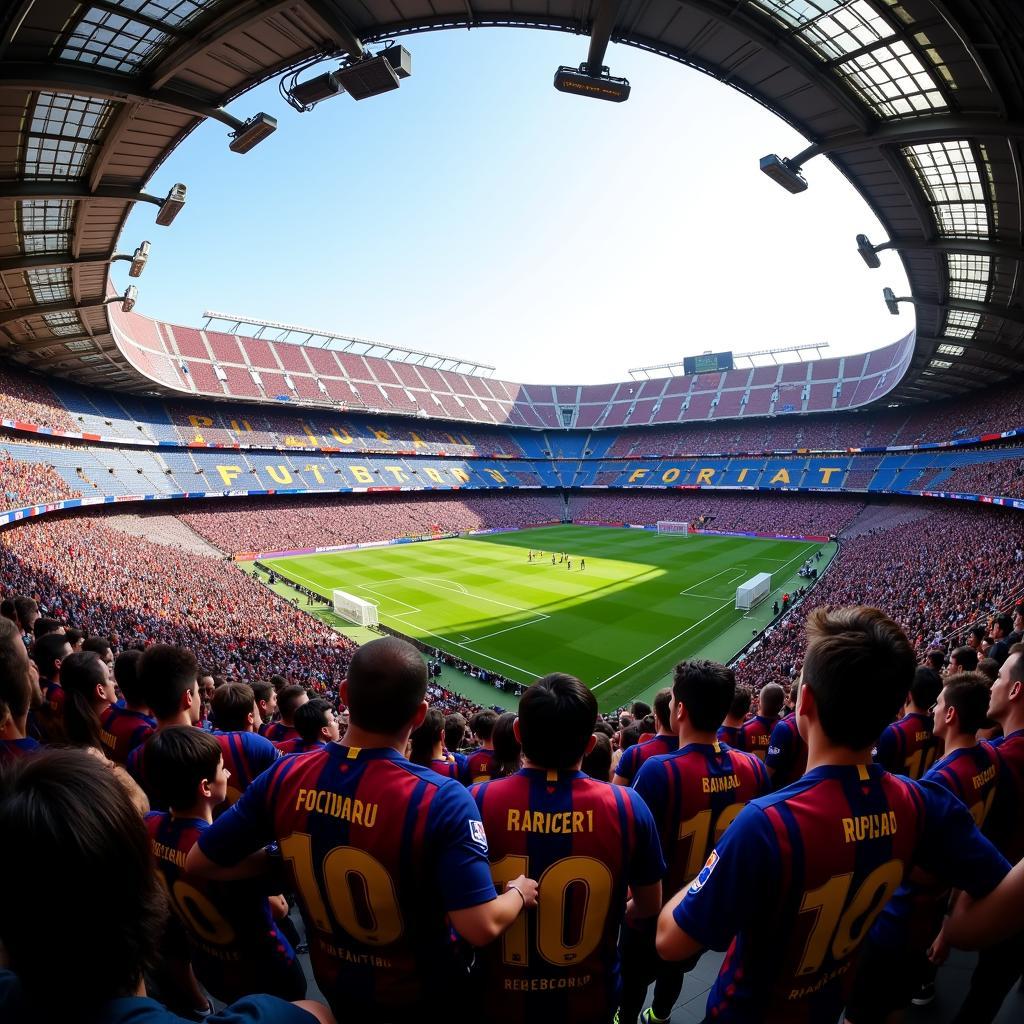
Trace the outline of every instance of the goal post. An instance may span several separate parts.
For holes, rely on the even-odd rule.
[[[333,610],[338,616],[361,626],[370,626],[378,624],[378,613],[377,606],[368,601],[336,588],[333,592]]]
[[[760,573],[738,586],[736,591],[735,608],[739,610],[751,610],[768,597],[771,591],[771,583],[772,577],[770,573]]]
[[[681,535],[686,536],[689,532],[689,522],[685,521],[681,522],[675,521],[659,521],[656,523],[657,533],[662,534]]]

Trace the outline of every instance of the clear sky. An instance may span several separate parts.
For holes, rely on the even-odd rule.
[[[276,79],[234,102],[229,109],[241,118],[262,109],[278,118],[278,131],[244,157],[229,152],[226,126],[208,121],[157,171],[149,190],[162,195],[177,180],[189,185],[188,205],[169,229],[153,224],[153,206],[138,204],[120,246],[129,251],[144,237],[154,245],[140,288],[139,312],[174,322],[199,326],[203,310],[211,309],[336,331],[491,363],[504,379],[583,384],[624,378],[631,367],[662,363],[707,350],[747,351],[827,341],[835,354],[879,348],[913,327],[912,307],[892,318],[881,300],[884,285],[906,295],[908,287],[899,257],[885,252],[881,271],[868,271],[855,251],[855,234],[865,232],[877,245],[886,235],[857,193],[828,162],[819,157],[804,168],[810,189],[791,196],[759,172],[758,159],[769,151],[791,157],[806,144],[799,134],[749,98],[691,69],[630,47],[610,46],[606,62],[633,85],[628,103],[612,104],[559,93],[551,86],[555,67],[586,59],[587,38],[532,30],[482,29],[414,35],[401,41],[412,52],[413,74],[396,92],[358,102],[343,94],[300,116],[279,98]],[[115,280],[126,283],[124,264],[115,264]]]

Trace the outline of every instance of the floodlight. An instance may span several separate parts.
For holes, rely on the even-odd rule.
[[[275,131],[277,127],[277,119],[261,111],[247,120],[232,134],[229,149],[233,152],[241,154],[247,153]]]
[[[399,88],[399,75],[388,58],[382,54],[357,61],[339,69],[335,74],[342,87],[356,100],[360,100],[395,90]]]
[[[411,54],[405,47],[398,44],[392,44],[383,49],[380,54],[390,65],[400,80],[410,77],[412,73]]]
[[[889,311],[893,315],[899,315],[899,310],[898,301],[892,289],[886,286],[883,291],[883,295],[885,303]]]
[[[187,189],[183,183],[176,183],[170,190],[167,196],[161,203],[156,218],[156,223],[161,226],[170,226],[185,204]]]
[[[865,234],[858,234],[856,237],[858,253],[870,269],[879,269],[881,264],[880,260],[874,247]]]
[[[131,312],[135,305],[137,300],[138,290],[136,285],[129,285],[126,290],[122,300],[122,312]]]
[[[806,179],[801,175],[797,167],[793,166],[789,160],[781,158],[774,154],[770,154],[760,159],[760,170],[778,184],[793,194],[798,194],[806,190],[808,186]]]
[[[327,72],[301,83],[297,83],[288,90],[288,95],[293,102],[304,110],[308,110],[320,102],[338,95],[344,92],[344,88],[335,73]]]
[[[136,249],[131,260],[129,271],[129,276],[133,278],[138,278],[143,271],[148,260],[150,249],[150,241],[143,241]]]

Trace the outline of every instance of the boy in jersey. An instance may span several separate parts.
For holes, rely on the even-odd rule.
[[[769,792],[769,779],[762,762],[753,755],[721,746],[715,735],[734,698],[736,676],[730,668],[708,661],[681,662],[675,668],[669,718],[677,732],[678,750],[646,761],[633,784],[653,814],[668,867],[663,890],[669,898],[696,877],[716,842],[747,801]],[[643,1015],[644,1024],[655,1024],[668,1020],[682,987],[685,972],[695,966],[696,958],[683,964],[660,962],[655,951],[653,930],[646,936],[627,927],[623,930],[624,986],[620,1024],[635,1024],[651,979],[656,979],[653,1004]]]
[[[758,713],[745,722],[740,729],[736,739],[736,748],[751,753],[763,762],[766,757],[772,732],[778,721],[785,699],[785,692],[782,686],[777,683],[769,683],[762,688],[759,696]]]
[[[666,688],[657,693],[654,699],[654,712],[657,725],[657,732],[652,738],[628,747],[623,753],[616,767],[613,780],[615,784],[627,786],[632,784],[645,761],[652,757],[672,752],[678,748],[679,739],[671,720],[670,704],[672,699],[672,689]]]
[[[101,716],[102,727],[115,739],[113,751],[108,756],[118,764],[126,764],[130,752],[142,744],[155,730],[157,721],[152,717],[138,677],[138,668],[142,655],[141,651],[130,649],[118,655],[113,664],[114,678],[125,702],[123,707],[114,704],[107,708]]]
[[[471,783],[490,781],[493,765],[494,753],[492,742],[494,726],[497,720],[496,713],[490,710],[483,710],[476,713],[470,720],[470,728],[481,745],[467,756],[466,764],[467,776]]]
[[[294,727],[294,715],[297,709],[309,699],[308,694],[304,687],[295,684],[285,686],[277,693],[277,703],[280,716],[279,721],[270,723],[263,731],[263,735],[274,744],[289,739],[295,738],[298,734]]]
[[[254,732],[257,712],[254,693],[251,687],[244,683],[224,683],[214,691],[211,708],[215,727],[213,735],[220,747],[230,779],[227,789],[225,806],[229,806],[237,800],[253,780],[276,761],[281,753],[274,744]]]
[[[287,939],[275,925],[268,895],[274,886],[259,879],[219,882],[190,877],[183,867],[188,852],[213,822],[214,809],[225,801],[229,776],[217,739],[199,728],[176,726],[160,731],[148,745],[146,759],[162,803],[170,808],[170,813],[152,812],[145,819],[158,869],[165,881],[172,907],[187,934],[195,976],[215,998],[227,1003],[259,990],[290,1000],[303,998],[307,989],[304,974]],[[266,856],[261,853],[252,859],[253,874],[270,872]]]
[[[794,711],[782,718],[772,730],[765,762],[765,766],[776,790],[784,788],[802,777],[806,769],[807,759],[807,746],[799,732]],[[798,698],[800,684],[798,680],[792,696],[794,704]]]
[[[942,679],[935,670],[921,665],[916,670],[911,688],[907,696],[904,716],[886,727],[879,737],[873,759],[887,771],[916,779],[921,779],[931,766],[936,756],[937,745],[933,735],[931,710],[942,689]]]
[[[403,755],[411,733],[426,715],[426,666],[415,646],[388,636],[365,645],[356,652],[340,693],[351,714],[345,741],[301,756],[282,758],[251,785],[239,801],[204,832],[187,857],[186,870],[202,877],[230,879],[245,859],[275,839],[288,865],[306,924],[314,977],[339,1017],[347,1021],[450,1021],[446,997],[462,972],[447,922],[472,945],[485,945],[503,932],[536,897],[536,884],[517,873],[497,897],[486,856],[487,840],[475,805],[462,785],[408,761]]]
[[[275,745],[282,755],[308,752],[326,747],[328,743],[338,741],[340,737],[339,723],[334,708],[325,698],[314,698],[299,707],[294,716],[295,727],[299,735],[294,739],[281,742]]]
[[[737,686],[727,715],[717,732],[717,738],[720,742],[740,750],[739,741],[740,732],[752,705],[752,693],[746,686]]]
[[[919,874],[899,889],[880,914],[864,946],[846,1016],[852,1024],[884,1022],[890,1014],[906,1009],[912,1003],[925,1006],[934,999],[934,966],[929,959],[929,951],[940,932],[950,894],[949,887]],[[976,732],[986,724],[990,690],[986,678],[975,673],[957,673],[948,680],[934,707],[933,734],[944,746],[944,755],[924,777],[944,787],[966,805],[979,828],[983,826],[995,794],[998,769],[996,752],[989,744],[977,742]]]
[[[876,608],[819,608],[810,613],[797,721],[808,746],[808,770],[801,780],[777,793],[752,801],[735,819],[692,884],[666,905],[659,919],[657,947],[662,958],[684,960],[706,947],[729,951],[708,999],[708,1015],[721,1022],[802,1021],[811,1024],[835,1024],[844,1002],[842,988],[856,949],[914,864],[977,897],[987,894],[1009,870],[1006,860],[978,831],[967,808],[943,788],[888,774],[871,760],[872,743],[901,705],[914,675],[915,653],[900,628]]]
[[[652,927],[661,903],[662,854],[651,813],[634,791],[592,779],[579,772],[582,757],[593,748],[597,703],[591,691],[577,679],[557,672],[533,683],[521,698],[514,730],[523,747],[524,768],[511,776],[471,788],[487,832],[492,872],[499,885],[520,872],[541,879],[537,912],[522,916],[501,939],[478,954],[488,1020],[502,1024],[559,1021],[601,1024],[611,1021],[619,1000],[620,977],[617,936],[626,911],[627,885],[632,891],[631,917]]]

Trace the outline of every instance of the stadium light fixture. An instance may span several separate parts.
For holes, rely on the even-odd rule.
[[[228,148],[233,152],[243,154],[247,153],[274,132],[277,127],[277,119],[261,111],[239,125],[231,135],[231,141]]]
[[[889,311],[893,315],[899,315],[899,301],[891,288],[887,287],[883,289],[883,295],[885,303]]]
[[[286,91],[291,103],[303,112],[308,112],[318,103],[341,94],[345,91],[336,74],[332,72],[326,72],[304,82],[296,83]]]
[[[858,234],[856,237],[858,253],[869,269],[880,269],[881,263],[875,248],[865,234]]]
[[[781,158],[775,154],[769,154],[760,159],[760,170],[778,184],[793,194],[798,194],[807,190],[809,184],[799,171],[801,166],[788,159]]]
[[[131,312],[136,304],[138,293],[137,286],[133,284],[128,286],[122,299],[122,312]]]
[[[166,198],[160,203],[160,207],[156,216],[156,223],[161,226],[169,226],[174,220],[184,206],[186,201],[187,187],[182,183],[176,183],[170,190]]]
[[[609,68],[603,65],[596,73],[591,73],[589,64],[585,62],[576,68],[561,65],[555,72],[553,84],[558,91],[619,103],[626,101],[629,97],[631,89],[629,81],[625,78],[611,76]]]
[[[128,275],[133,278],[138,278],[142,273],[148,261],[150,250],[150,241],[143,241],[136,249],[132,257]]]

